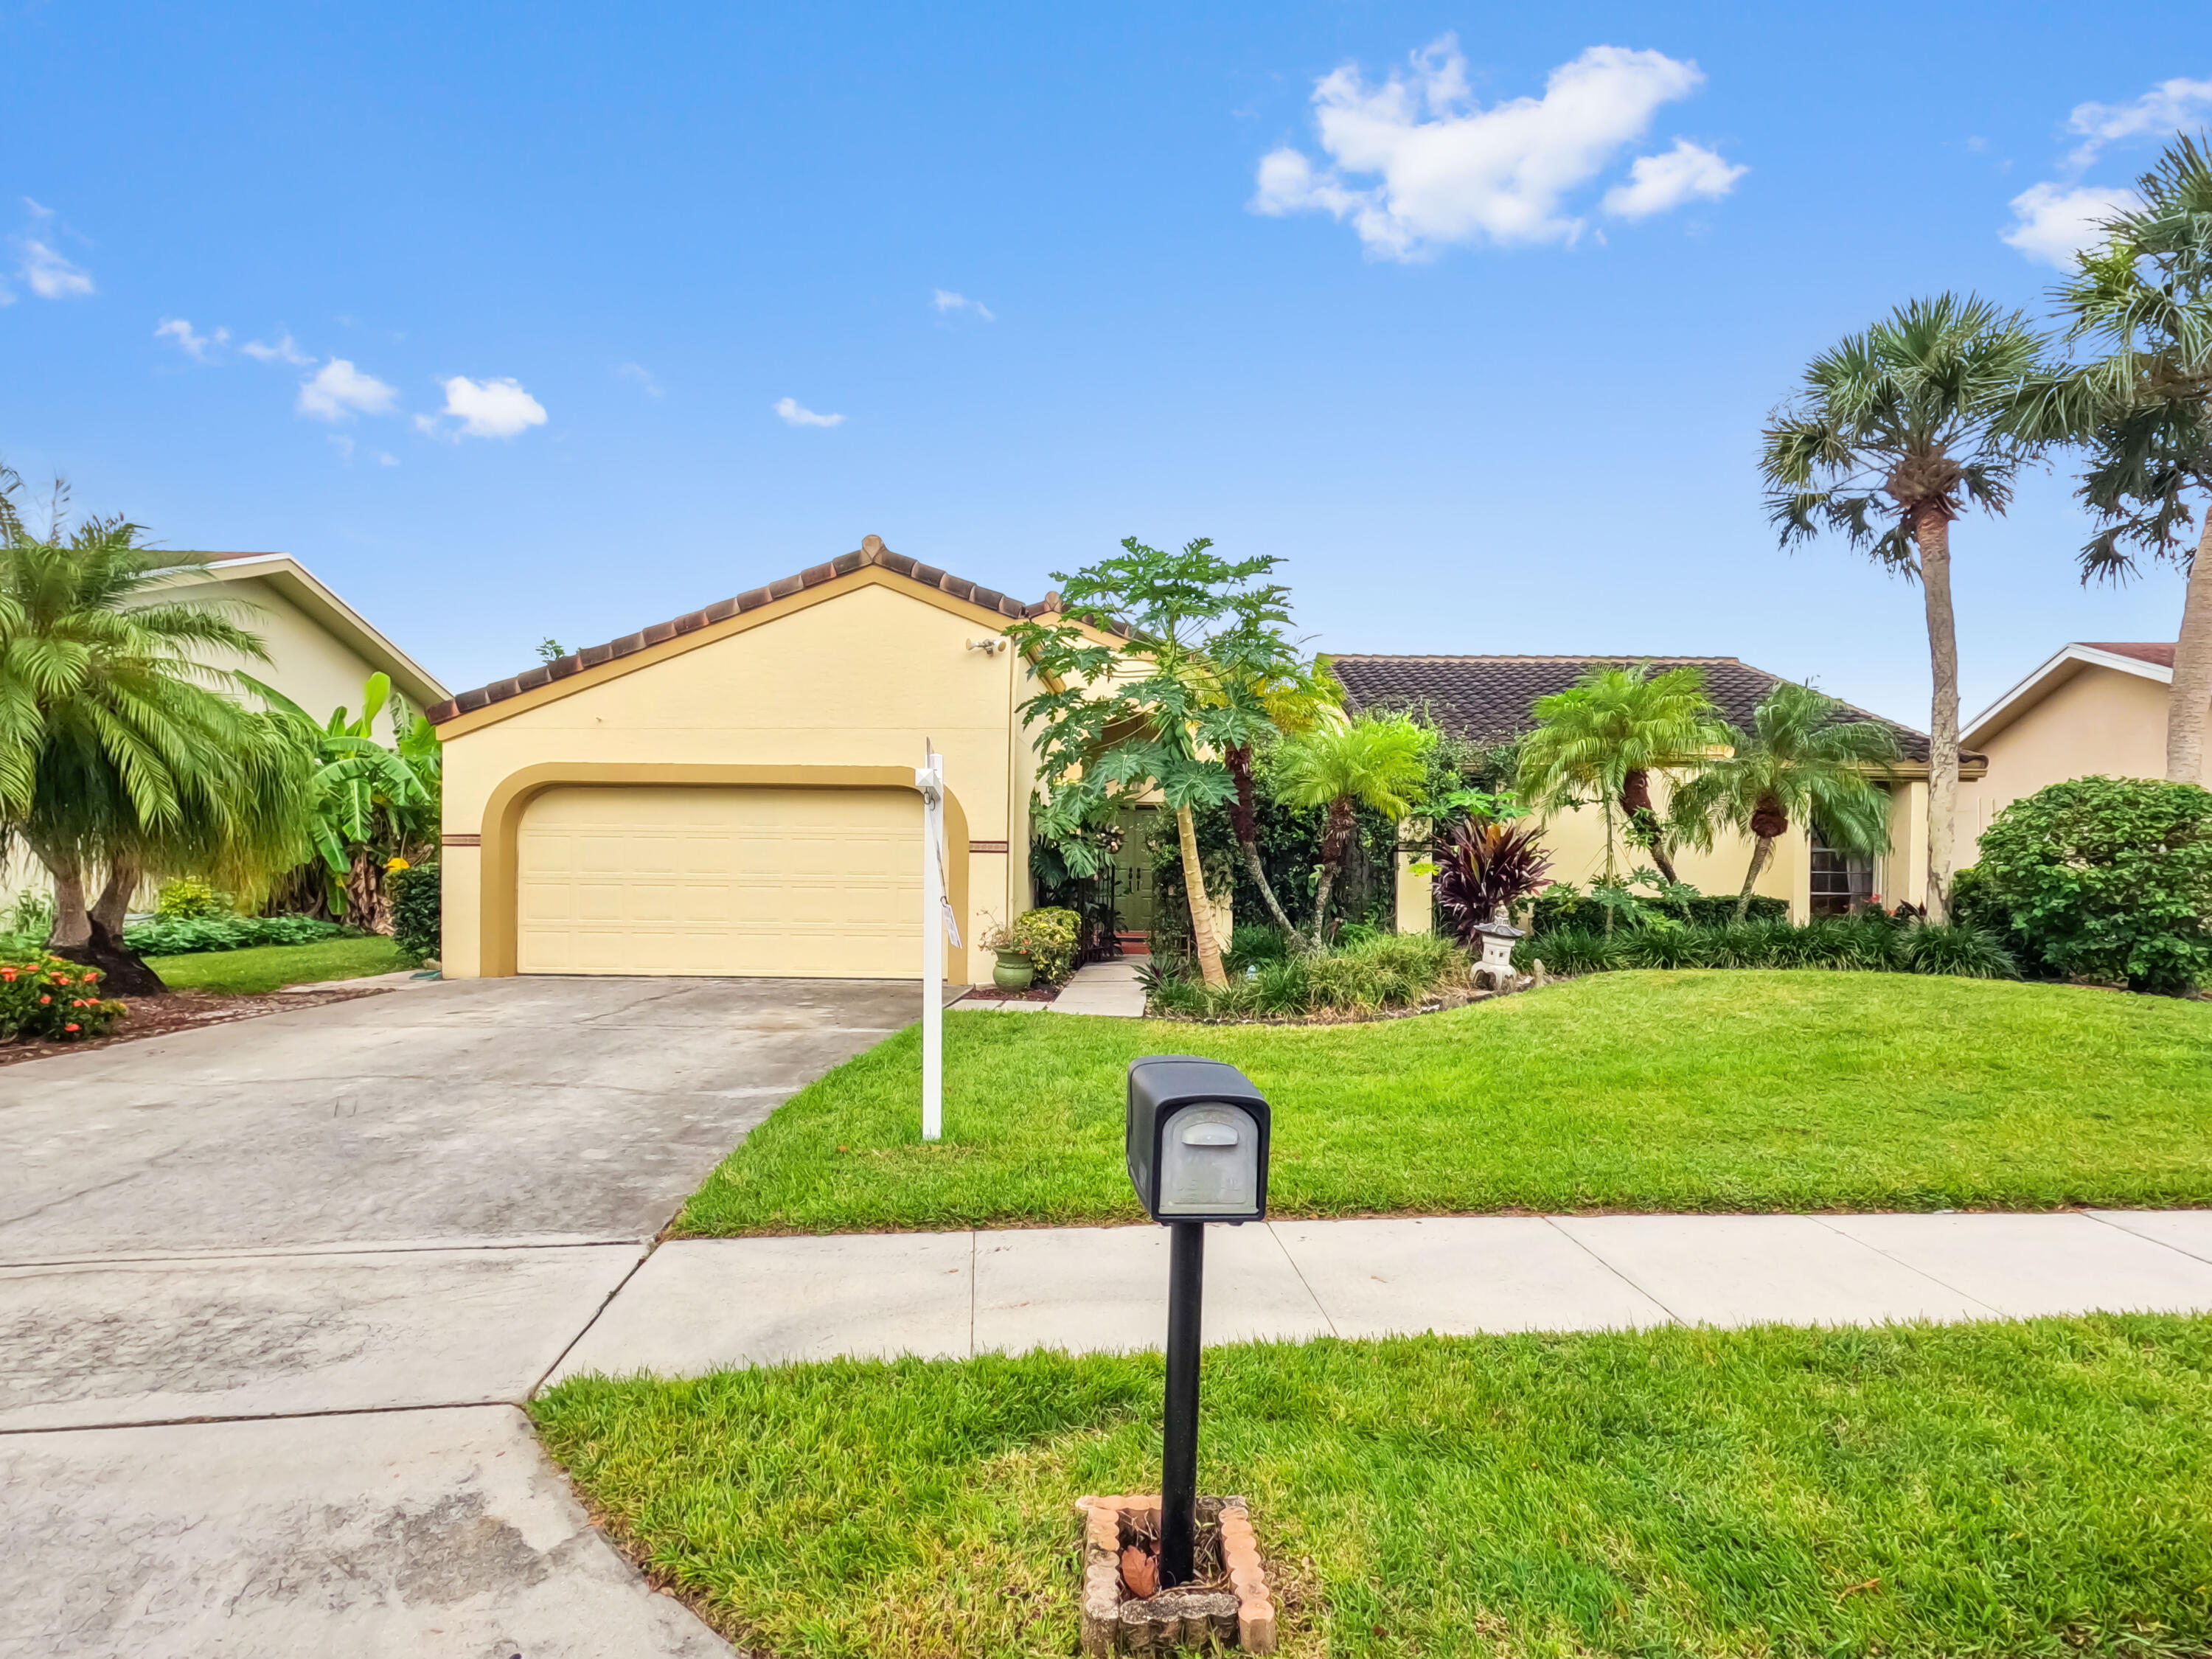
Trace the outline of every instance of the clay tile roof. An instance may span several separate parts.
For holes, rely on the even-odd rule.
[[[2176,646],[2171,642],[2080,642],[2087,648],[2124,656],[2170,669],[2173,666]]]
[[[1354,711],[1374,708],[1424,710],[1441,726],[1471,742],[1485,744],[1510,740],[1532,728],[1531,706],[1537,698],[1565,690],[1591,666],[1650,662],[1656,670],[1688,665],[1702,669],[1706,690],[1725,720],[1741,728],[1749,726],[1755,707],[1781,678],[1730,657],[1549,657],[1510,656],[1437,657],[1336,655],[1329,659]],[[1926,735],[1846,704],[1852,715],[1879,720],[1893,731],[1905,759],[1925,763],[1929,751]]]
[[[512,678],[459,694],[426,710],[433,724],[441,724],[567,677],[873,566],[936,589],[1016,621],[1059,610],[1058,594],[1049,594],[1043,602],[1027,605],[889,550],[878,536],[868,535],[860,549],[753,590],[607,643],[587,647]]]

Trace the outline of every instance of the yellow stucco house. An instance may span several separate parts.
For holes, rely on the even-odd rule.
[[[945,886],[963,942],[946,950],[946,977],[966,983],[980,931],[1029,907],[1027,811],[1036,762],[1018,709],[1029,678],[1002,630],[1042,611],[890,551],[872,535],[855,551],[751,592],[431,707],[444,750],[443,971],[457,978],[537,973],[919,978],[921,811],[914,776],[928,745],[945,757],[948,854]]]
[[[2055,782],[2094,775],[2157,780],[2165,778],[2167,710],[2175,646],[2171,642],[2071,642],[2063,647],[1974,718],[1962,733],[1962,742],[1987,756],[1986,775],[1961,788],[1960,842],[1971,844],[2007,805]]]
[[[1649,663],[1656,670],[1694,665],[1723,720],[1748,727],[1755,708],[1781,678],[1731,657],[1340,656],[1330,659],[1353,709],[1394,708],[1416,711],[1478,745],[1508,741],[1530,730],[1534,700],[1565,690],[1593,666]],[[1848,859],[1824,846],[1805,824],[1778,845],[1754,891],[1787,902],[1793,920],[1841,912],[1875,894],[1887,905],[1924,902],[1928,739],[1924,734],[1884,720],[1896,738],[1902,757],[1883,786],[1890,794],[1890,850],[1875,860]],[[1604,870],[1604,818],[1595,806],[1555,816],[1544,825],[1553,878],[1584,883]],[[1723,834],[1708,854],[1685,849],[1674,855],[1679,876],[1709,895],[1739,892],[1753,849],[1747,839]],[[1431,907],[1430,880],[1410,868],[1427,849],[1411,847],[1401,852],[1396,921],[1401,931],[1427,931]],[[1982,757],[1962,755],[1962,776],[1980,777]],[[1849,709],[1854,716],[1880,720],[1864,710]],[[1663,805],[1664,779],[1655,788]]]

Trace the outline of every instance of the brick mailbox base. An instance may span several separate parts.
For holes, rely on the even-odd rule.
[[[1273,1604],[1243,1499],[1236,1497],[1199,1499],[1198,1583],[1143,1596],[1134,1594],[1123,1576],[1123,1552],[1157,1545],[1160,1501],[1156,1495],[1080,1498],[1074,1507],[1083,1530],[1082,1652],[1088,1656],[1122,1652],[1157,1653],[1214,1644],[1262,1655],[1276,1651],[1276,1625]]]

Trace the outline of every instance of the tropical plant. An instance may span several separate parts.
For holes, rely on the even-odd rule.
[[[2094,338],[2107,350],[2101,359],[2040,377],[2026,387],[2013,422],[2030,438],[2082,441],[2091,453],[2078,496],[2096,517],[2099,528],[2080,555],[2083,578],[2123,581],[2136,574],[2137,550],[2177,563],[2189,577],[2168,695],[2166,771],[2168,781],[2193,783],[2202,780],[2209,708],[2212,709],[2212,155],[2201,142],[2183,137],[2137,182],[2138,204],[2106,222],[2106,246],[2079,254],[2075,273],[2055,293],[2071,339]],[[2185,532],[2194,514],[2202,517],[2193,547]]]
[[[1649,787],[1652,770],[1695,769],[1720,737],[1719,718],[1705,690],[1701,669],[1687,664],[1653,673],[1651,663],[1591,666],[1567,690],[1537,699],[1530,708],[1536,725],[1520,744],[1516,788],[1522,799],[1540,811],[1551,812],[1595,803],[1605,814],[1605,877],[1617,877],[1616,845],[1622,837],[1647,852],[1666,881],[1677,879]]]
[[[185,875],[164,883],[157,894],[155,915],[166,921],[234,915],[236,906],[225,896],[201,879]]]
[[[1532,898],[1548,884],[1549,854],[1535,842],[1540,826],[1528,820],[1504,823],[1471,818],[1460,821],[1437,848],[1432,891],[1436,908],[1461,945],[1473,948],[1480,936],[1475,930],[1482,923],[1499,919],[1513,907]]]
[[[1267,556],[1234,562],[1214,556],[1206,538],[1167,554],[1129,538],[1121,555],[1071,574],[1054,573],[1062,592],[1059,611],[1016,623],[1006,632],[1026,653],[1046,689],[1022,703],[1024,722],[1039,732],[1039,779],[1032,805],[1032,831],[1056,848],[1069,873],[1087,878],[1105,861],[1097,832],[1126,800],[1153,789],[1174,815],[1193,933],[1203,976],[1209,986],[1226,982],[1193,818],[1194,808],[1229,801],[1236,793],[1223,755],[1255,744],[1273,728],[1257,686],[1243,677],[1222,674],[1217,653],[1249,641],[1255,612],[1271,616],[1281,608],[1261,580],[1279,562]]]
[[[1887,848],[1888,799],[1872,777],[1890,769],[1899,751],[1890,728],[1878,721],[1843,720],[1844,705],[1807,686],[1785,682],[1778,684],[1754,710],[1752,729],[1724,728],[1729,753],[1676,788],[1670,813],[1671,829],[1679,840],[1709,852],[1720,826],[1748,835],[1755,843],[1735,908],[1736,921],[1745,919],[1755,884],[1771,857],[1773,842],[1795,823],[1817,824],[1830,847],[1850,854],[1872,855]]]
[[[1291,805],[1326,809],[1320,872],[1316,895],[1312,943],[1316,949],[1326,943],[1331,890],[1355,831],[1354,806],[1363,805],[1397,823],[1420,805],[1428,753],[1435,740],[1433,731],[1404,714],[1369,714],[1343,723],[1319,726],[1284,742],[1277,761],[1276,784],[1282,797]]]
[[[416,966],[440,957],[441,951],[441,872],[438,861],[411,865],[390,875],[387,884],[392,906],[392,936],[401,952]]]
[[[106,997],[100,971],[70,959],[41,951],[24,956],[0,956],[0,1041],[77,1041],[102,1035],[127,1012],[125,1003]]]
[[[437,835],[440,751],[434,727],[393,694],[389,675],[376,672],[364,684],[361,714],[356,719],[342,705],[321,725],[284,694],[246,674],[238,678],[270,707],[271,712],[313,760],[311,834],[325,876],[330,908],[349,926],[370,931],[388,930],[391,902],[385,888],[392,861],[427,857]],[[398,741],[389,747],[375,736],[375,721],[388,712]]]
[[[48,945],[57,954],[102,969],[106,988],[127,994],[157,994],[166,988],[120,939],[130,897],[145,877],[192,873],[240,896],[256,894],[304,854],[307,767],[278,726],[224,695],[236,678],[210,662],[223,655],[265,661],[261,639],[232,618],[232,603],[160,597],[163,580],[205,561],[206,555],[159,552],[141,544],[139,527],[118,518],[64,525],[65,491],[58,488],[45,534],[32,534],[15,506],[20,480],[0,466],[0,856],[16,841],[27,847],[52,876],[57,907]]]
[[[2045,370],[2045,339],[2018,313],[2004,313],[1984,301],[1948,295],[1911,303],[1814,358],[1805,371],[1801,395],[1768,422],[1762,465],[1771,516],[1785,548],[1829,530],[1922,586],[1933,681],[1928,811],[1927,913],[1939,921],[1948,913],[1959,763],[1958,665],[1950,570],[1950,526],[1969,505],[2001,515],[2010,502],[2014,477],[2037,441],[2009,417],[2022,387]]]
[[[1976,909],[2002,922],[2035,966],[2057,975],[2125,982],[2133,990],[2172,994],[2186,992],[2212,977],[2212,793],[2195,784],[2093,776],[2063,781],[2009,804],[1980,835]]]
[[[1948,924],[1925,924],[1909,927],[1897,934],[1903,965],[1911,972],[1988,979],[2019,979],[2019,964],[1997,939],[1981,927],[1955,922]]]

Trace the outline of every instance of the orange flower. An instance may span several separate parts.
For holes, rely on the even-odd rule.
[[[80,1028],[78,1024],[72,1023],[65,1025],[64,1031],[68,1033],[74,1033],[79,1031]]]
[[[42,1006],[49,1004],[52,1001],[51,995],[42,994],[40,999],[40,1002]]]

